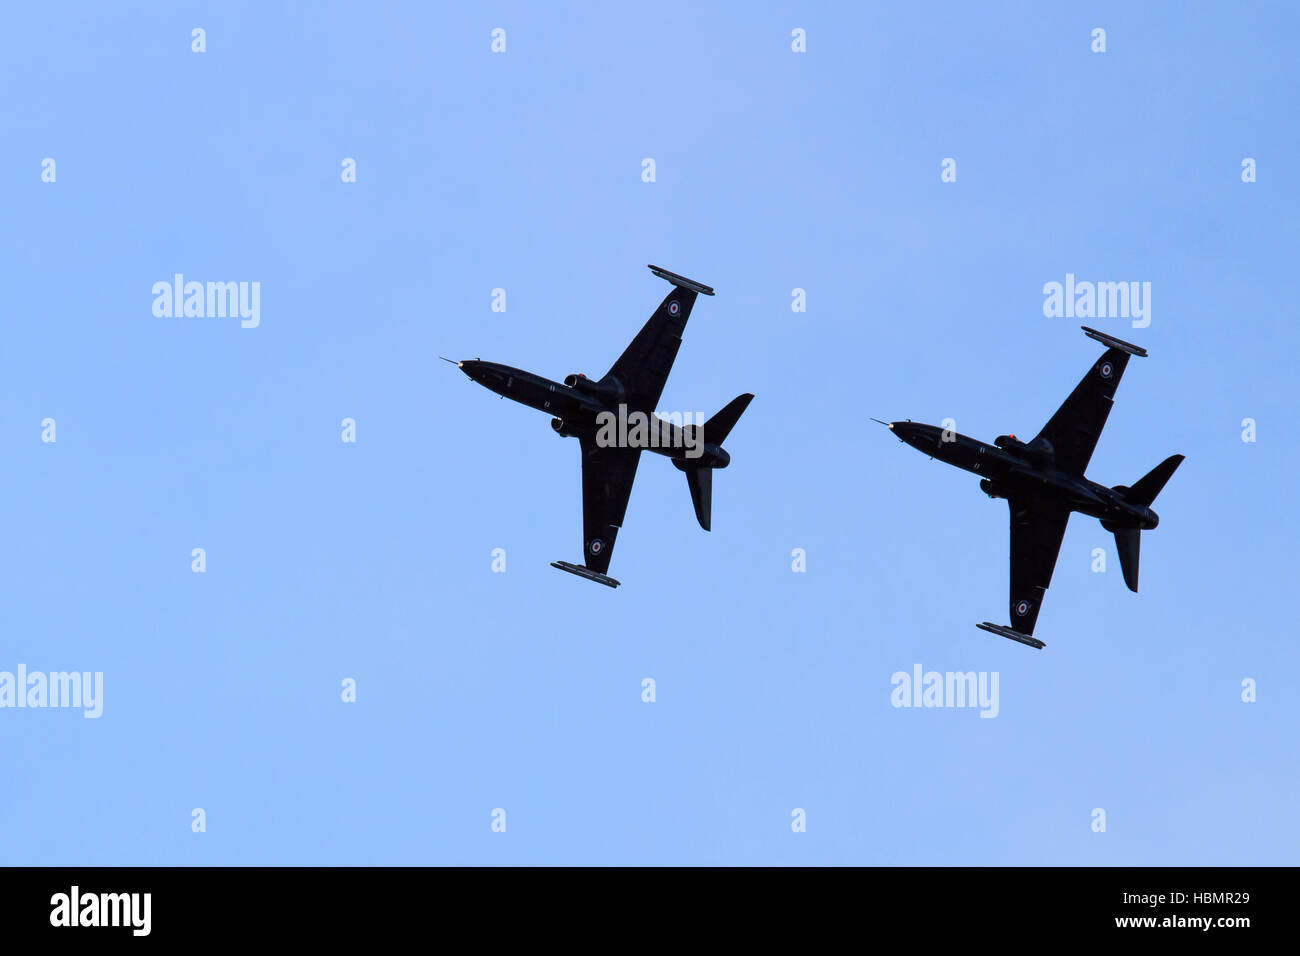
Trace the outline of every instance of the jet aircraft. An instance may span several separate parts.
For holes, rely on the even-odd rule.
[[[497,393],[552,415],[551,426],[560,437],[578,437],[581,449],[584,540],[584,564],[555,561],[552,566],[613,588],[621,583],[607,574],[616,537],[622,524],[642,450],[649,450],[667,457],[685,473],[697,520],[706,532],[711,526],[712,471],[727,467],[731,456],[721,446],[754,395],[742,394],[701,425],[661,418],[654,413],[678,350],[684,329],[698,294],[715,295],[712,288],[650,264],[651,272],[674,286],[609,371],[599,380],[572,373],[561,383],[516,368],[476,359],[454,363],[470,378]]]
[[[1153,530],[1160,520],[1150,506],[1185,457],[1173,454],[1132,486],[1105,487],[1086,478],[1084,474],[1111,408],[1114,395],[1130,356],[1147,357],[1144,349],[1084,326],[1086,335],[1108,347],[1036,437],[1026,444],[1012,435],[999,436],[990,444],[934,426],[910,422],[882,422],[902,441],[935,458],[981,476],[980,488],[992,498],[1006,498],[1010,512],[1010,627],[984,622],[976,627],[1041,650],[1046,643],[1032,636],[1044,594],[1049,586],[1071,511],[1099,518],[1103,527],[1114,533],[1124,579],[1129,589],[1137,592],[1141,530]]]

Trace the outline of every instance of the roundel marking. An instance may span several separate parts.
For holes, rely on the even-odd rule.
[[[670,315],[675,316],[679,314],[680,310],[680,305],[678,301],[673,300],[668,303],[668,311]]]
[[[1111,377],[1113,369],[1110,362],[1103,362],[1100,368],[1100,373],[1102,377],[1108,379]]]
[[[593,555],[599,554],[603,549],[603,541],[597,537],[590,542],[589,549]]]
[[[1022,616],[1026,615],[1030,608],[1029,602],[1025,600],[1021,600],[1017,604],[1015,608],[1017,615]]]

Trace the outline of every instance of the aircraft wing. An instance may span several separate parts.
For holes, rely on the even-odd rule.
[[[587,568],[602,575],[607,572],[618,531],[623,521],[641,452],[641,448],[599,447],[592,432],[581,437],[584,544],[584,563]]]
[[[630,408],[655,409],[679,348],[686,323],[697,297],[696,289],[674,286],[607,374],[606,378],[616,377],[624,388]]]
[[[1025,496],[1008,499],[1010,514],[1010,626],[1024,635],[1032,635],[1045,591],[1049,587],[1070,514],[1068,509],[1053,501],[1035,496]]]
[[[1111,346],[1094,364],[1041,431],[1035,441],[1046,439],[1054,447],[1057,468],[1080,475],[1085,471],[1107,419],[1118,384],[1130,357],[1130,351]]]

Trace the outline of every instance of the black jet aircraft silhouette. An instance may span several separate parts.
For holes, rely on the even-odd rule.
[[[504,396],[552,415],[551,427],[562,437],[578,437],[581,449],[585,564],[556,561],[551,566],[615,588],[621,583],[606,575],[618,531],[622,525],[641,452],[646,449],[668,457],[685,473],[697,520],[706,532],[711,524],[712,471],[727,467],[731,457],[721,446],[754,395],[740,395],[702,425],[659,418],[654,412],[676,356],[686,323],[699,293],[714,296],[714,289],[650,264],[651,272],[674,286],[606,375],[597,381],[580,374],[567,375],[562,384],[516,368],[479,360],[455,362],[471,379]]]
[[[1071,511],[1099,518],[1103,527],[1114,533],[1124,579],[1130,590],[1137,592],[1141,530],[1154,529],[1160,520],[1150,506],[1185,457],[1172,455],[1132,486],[1105,487],[1086,478],[1084,474],[1111,408],[1116,389],[1130,356],[1147,357],[1145,349],[1083,326],[1086,335],[1108,347],[1036,437],[1026,444],[1011,435],[1000,436],[991,444],[930,425],[907,422],[882,422],[901,440],[933,457],[984,477],[979,486],[989,497],[1007,499],[1010,512],[1010,627],[984,622],[977,627],[1039,649],[1046,643],[1032,636],[1045,592],[1049,586]]]

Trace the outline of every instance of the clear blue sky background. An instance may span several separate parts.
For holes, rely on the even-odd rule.
[[[5,864],[621,863],[1257,864],[1297,861],[1296,536],[1297,72],[1292,5],[1026,4],[662,4],[647,6],[200,3],[10,5],[1,30],[4,315],[0,368],[2,669],[104,671],[105,715],[0,710]],[[1042,288],[1066,275],[1153,283],[1151,327],[1094,322],[1151,350],[1130,365],[1089,473],[1106,484],[1130,483],[1175,451],[1188,459],[1157,503],[1163,524],[1143,541],[1142,594],[1125,590],[1108,533],[1076,515],[1039,623],[1040,653],[974,629],[1007,616],[1007,505],[981,496],[975,480],[896,443],[867,417],[944,419],[972,435],[1034,434],[1099,353],[1070,320],[1044,318]],[[728,441],[734,463],[716,478],[712,534],[696,527],[683,477],[660,458],[644,459],[605,590],[547,566],[582,554],[578,443],[554,436],[543,414],[497,399],[435,356],[486,357],[557,377],[605,371],[665,292],[649,261],[717,286],[694,312],[662,407],[710,414],[743,390],[758,396]],[[260,329],[228,319],[155,319],[150,286],[173,275],[262,283]],[[891,674],[923,668],[999,672],[1001,714],[891,708]],[[1258,159],[1258,183],[1240,182],[1242,157]],[[339,182],[343,157],[357,159],[358,183]],[[207,29],[207,53],[190,53],[191,28]],[[491,28],[507,30],[507,53],[489,52]],[[193,547],[207,548],[208,573],[190,572]],[[958,182],[940,183],[942,158],[958,160]],[[791,549],[807,549],[807,574],[791,573]],[[1259,703],[1241,703],[1242,679],[1258,681]],[[807,30],[807,54],[790,52],[792,28]],[[357,420],[357,444],[340,442],[342,418]],[[1107,548],[1108,572],[1091,572],[1092,548]],[[358,703],[339,701],[345,677],[358,680]],[[40,182],[42,158],[56,158],[57,183]],[[57,444],[39,440],[44,417],[57,419]],[[490,311],[492,288],[507,289],[507,313]],[[1241,442],[1244,417],[1258,420],[1258,443]],[[491,573],[492,549],[507,549],[507,573]],[[657,680],[658,702],[641,702],[642,678]],[[807,313],[790,311],[793,288],[807,289]],[[642,158],[657,160],[657,183],[641,182]],[[192,808],[207,811],[207,833],[191,833]],[[794,807],[807,810],[807,833],[790,832]],[[489,829],[495,807],[508,811],[506,834]]]

